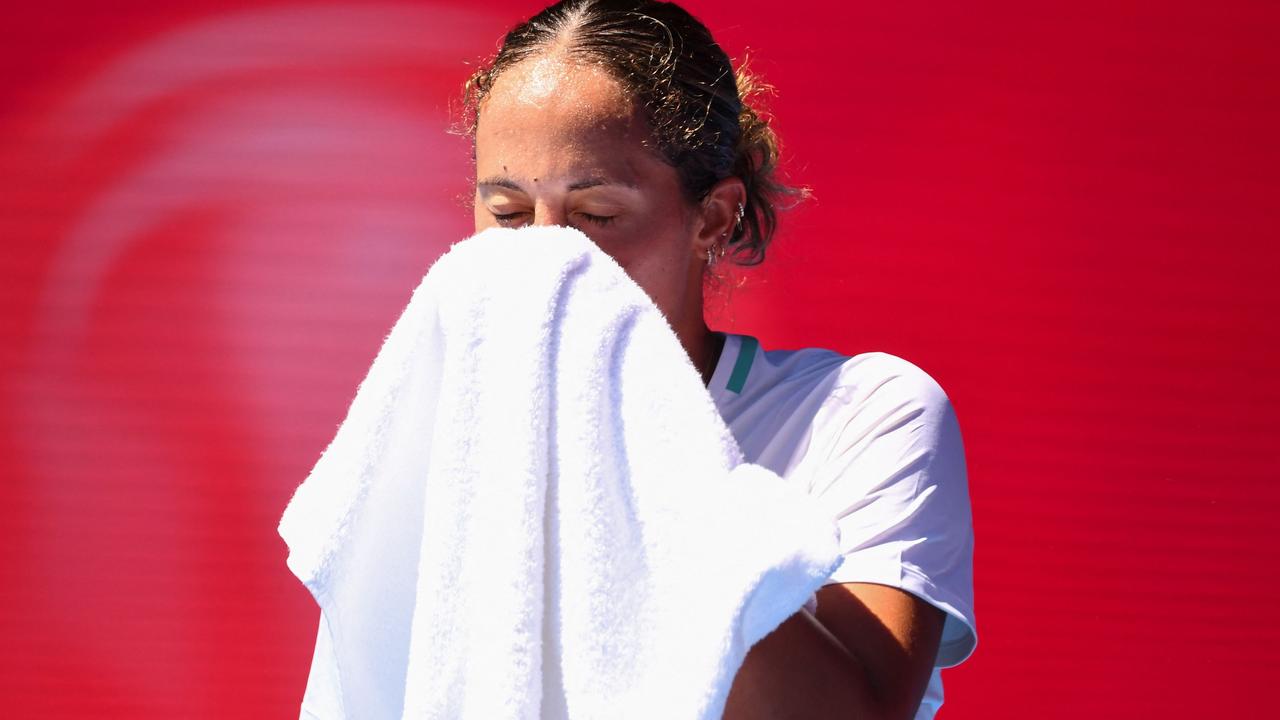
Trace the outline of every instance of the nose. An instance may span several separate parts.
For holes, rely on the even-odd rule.
[[[532,224],[536,226],[542,226],[555,225],[564,226],[568,224],[567,214],[564,211],[562,203],[548,202],[545,200],[540,200],[535,204],[534,211],[534,215]]]

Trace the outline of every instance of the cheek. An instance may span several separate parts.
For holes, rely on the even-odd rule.
[[[604,251],[610,255],[639,282],[638,275],[652,277],[677,264],[690,246],[682,223],[668,214],[657,212],[634,218],[625,229],[592,231],[588,228],[587,233]]]
[[[653,222],[648,232],[639,232],[633,236],[617,240],[622,249],[611,252],[609,248],[600,245],[614,257],[636,284],[642,288],[665,313],[678,306],[686,292],[692,252],[689,231],[677,217],[667,216],[665,222]]]

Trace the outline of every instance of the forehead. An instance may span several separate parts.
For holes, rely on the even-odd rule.
[[[641,112],[612,75],[597,66],[556,56],[542,56],[523,61],[500,75],[480,108],[476,132],[477,166],[481,175],[494,172],[535,177],[582,172],[585,165],[598,172],[625,172],[643,159],[658,160],[651,148],[648,127]]]

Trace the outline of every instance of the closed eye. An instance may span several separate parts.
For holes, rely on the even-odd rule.
[[[516,224],[522,216],[529,214],[526,212],[500,213],[492,212],[494,219],[502,226],[510,226]]]
[[[590,222],[599,226],[606,226],[610,224],[615,220],[615,216],[603,216],[586,213],[579,213],[580,216]]]

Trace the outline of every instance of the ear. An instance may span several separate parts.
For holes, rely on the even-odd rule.
[[[700,210],[701,222],[694,240],[694,254],[701,258],[706,258],[708,251],[713,251],[717,248],[723,248],[732,237],[737,223],[738,208],[745,205],[746,199],[745,185],[739,177],[731,176],[716,183],[701,201]]]

